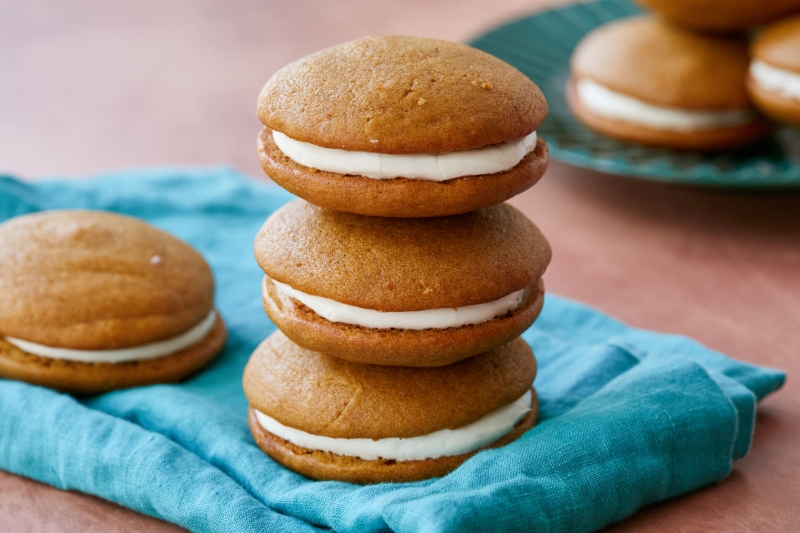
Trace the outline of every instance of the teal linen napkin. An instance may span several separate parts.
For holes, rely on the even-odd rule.
[[[0,380],[0,468],[65,489],[87,492],[198,532],[353,531],[453,532],[501,531],[577,532],[594,530],[629,515],[643,505],[682,494],[727,477],[734,461],[747,453],[752,437],[757,401],[783,385],[784,373],[732,360],[685,338],[633,329],[578,303],[548,294],[541,318],[523,335],[536,352],[540,370],[535,382],[541,401],[540,423],[512,445],[479,453],[447,477],[418,483],[359,486],[336,482],[314,482],[289,471],[267,458],[255,445],[246,423],[247,402],[241,389],[241,374],[252,349],[275,329],[261,308],[260,285],[262,275],[253,258],[252,241],[263,220],[292,197],[274,186],[253,182],[228,169],[154,169],[117,173],[83,181],[26,183],[0,178],[0,220],[39,210],[69,208],[103,209],[140,217],[196,246],[211,264],[217,280],[217,304],[229,327],[230,338],[225,350],[208,369],[183,384],[145,387],[81,399],[21,383]]]

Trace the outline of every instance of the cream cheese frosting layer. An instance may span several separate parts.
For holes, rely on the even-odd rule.
[[[777,92],[782,95],[789,98],[800,100],[800,74],[774,67],[760,60],[754,60],[750,63],[749,72],[754,81],[760,86],[766,90]]]
[[[285,425],[255,409],[256,417],[260,425],[267,431],[300,447],[369,460],[382,458],[401,461],[420,460],[456,455],[471,452],[494,442],[510,432],[514,427],[531,409],[532,393],[529,389],[524,395],[514,402],[498,409],[469,425],[456,429],[445,429],[425,435],[408,438],[388,438],[375,440],[367,438],[335,438],[311,434]]]
[[[278,296],[283,299],[292,298],[307,306],[318,315],[332,322],[344,323],[374,329],[386,329],[390,328],[416,330],[449,328],[482,323],[505,314],[519,306],[524,296],[524,289],[513,293],[495,301],[469,306],[450,308],[400,312],[385,312],[348,305],[328,298],[307,294],[275,280],[271,280],[275,285]],[[268,296],[266,276],[262,288],[264,296]]]
[[[465,176],[494,174],[513,168],[529,153],[535,149],[537,142],[536,131],[521,138],[472,150],[439,153],[417,154],[385,154],[326,148],[293,139],[280,132],[272,131],[273,139],[280,150],[293,161],[306,167],[342,174],[362,176],[378,180],[391,179],[402,177],[413,179],[439,182]]]
[[[201,341],[210,331],[214,325],[217,317],[216,311],[212,309],[204,319],[191,329],[184,333],[172,338],[129,348],[109,350],[81,350],[52,347],[31,342],[11,337],[5,337],[5,340],[26,352],[41,357],[91,363],[120,363],[130,361],[154,359],[176,353],[189,347]]]
[[[576,82],[577,95],[582,104],[592,113],[608,118],[659,130],[678,131],[691,131],[743,125],[752,122],[757,116],[752,110],[706,111],[664,107],[652,105],[632,97],[613,91],[602,85],[588,79],[581,79]]]

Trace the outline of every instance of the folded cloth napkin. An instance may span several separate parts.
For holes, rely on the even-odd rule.
[[[580,304],[548,294],[541,317],[524,336],[536,352],[540,370],[535,382],[541,401],[540,423],[519,440],[503,448],[481,452],[448,476],[424,482],[367,486],[309,480],[278,465],[257,449],[246,424],[247,403],[241,388],[242,370],[253,348],[275,329],[262,311],[260,284],[263,275],[253,259],[252,239],[268,215],[292,197],[274,186],[255,183],[225,168],[206,170],[146,170],[125,172],[82,181],[26,183],[0,177],[0,220],[37,210],[71,208],[108,210],[140,217],[195,245],[210,262],[217,280],[217,304],[231,331],[227,348],[208,369],[183,384],[151,386],[80,399],[22,383],[0,380],[0,468],[62,488],[90,493],[199,532],[354,531],[522,531],[571,532],[590,531],[627,516],[643,505],[679,495],[727,477],[734,461],[747,453],[751,441],[757,400],[781,387],[786,376],[781,372],[735,361],[682,337],[635,330]]]

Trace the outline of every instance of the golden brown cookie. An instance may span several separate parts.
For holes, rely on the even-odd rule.
[[[800,0],[640,0],[635,0],[641,5],[656,12],[662,18],[677,25],[698,30],[717,31],[734,31],[764,24],[800,10]]]
[[[800,73],[800,24],[800,14],[777,22],[761,31],[751,45],[750,51],[752,59],[760,59],[777,68],[796,73]]]
[[[297,140],[328,148],[392,154],[409,154],[469,150],[525,136],[537,129],[547,114],[547,105],[539,88],[514,67],[486,53],[463,44],[421,37],[381,36],[363,38],[326,49],[291,63],[273,75],[263,88],[258,100],[258,116],[266,126]]]
[[[439,182],[399,176],[386,180],[309,168],[290,159],[273,141],[272,130],[317,147],[381,154],[429,154],[473,150],[525,137],[535,131],[547,115],[547,104],[539,88],[518,70],[495,57],[465,45],[421,37],[383,36],[364,38],[317,52],[280,69],[265,85],[258,99],[258,115],[266,127],[259,136],[258,149],[263,169],[281,186],[319,206],[373,216],[418,217],[457,214],[499,203],[531,187],[542,175],[548,163],[547,145],[539,139],[536,148],[514,166],[479,175],[458,177]]]
[[[319,295],[350,305],[383,311],[410,311],[474,305],[494,300],[529,286],[543,274],[551,258],[550,246],[536,226],[514,207],[503,204],[457,216],[422,219],[387,219],[354,215],[320,208],[301,200],[294,200],[279,209],[266,221],[255,238],[254,249],[257,262],[270,278],[290,285],[297,290]]]
[[[552,255],[548,243],[535,226],[513,207],[503,204],[457,216],[420,219],[392,219],[368,217],[327,210],[297,199],[280,209],[267,220],[255,239],[255,257],[267,276],[263,290],[265,309],[272,320],[294,341],[306,347],[357,362],[402,366],[441,366],[504,344],[531,326],[542,306],[543,286],[540,279]],[[308,295],[321,297],[347,306],[378,313],[403,313],[471,307],[498,301],[520,292],[518,305],[469,324],[453,327],[404,327],[325,318],[294,294],[276,293],[275,281]]]
[[[316,205],[330,209],[369,216],[398,217],[429,217],[459,214],[498,204],[526,190],[538,182],[548,166],[549,152],[546,142],[539,139],[535,150],[527,155],[519,164],[507,171],[489,175],[467,176],[440,182],[403,178],[388,180],[377,180],[361,176],[347,175],[313,169],[298,164],[283,154],[273,141],[271,129],[264,127],[258,139],[258,151],[262,168],[277,184],[296,195]]]
[[[750,95],[757,107],[766,115],[777,120],[788,122],[800,126],[800,15],[773,24],[761,32],[751,45],[751,66],[747,81],[747,87]]]
[[[377,439],[418,437],[442,430],[464,427],[521,398],[530,388],[536,373],[536,363],[530,348],[519,338],[506,345],[446,367],[420,369],[358,364],[302,348],[277,331],[258,347],[245,368],[243,386],[251,407],[251,427],[258,444],[276,460],[310,477],[365,482],[420,479],[444,474],[468,458],[474,451],[453,456],[411,461],[367,460],[303,448],[265,430],[256,419],[252,410],[257,410],[287,427],[311,434],[338,439]],[[501,438],[503,443],[516,437],[530,427],[536,419],[534,413]]]
[[[634,17],[605,25],[593,31],[580,42],[573,55],[571,64],[572,76],[567,88],[568,103],[575,116],[591,128],[616,138],[681,149],[715,150],[744,145],[752,142],[768,132],[768,124],[759,117],[749,100],[744,82],[748,66],[746,44],[741,40],[701,35],[663,23],[651,17]]]
[[[427,368],[392,367],[354,363],[300,347],[278,330],[258,346],[245,367],[243,381],[244,392],[253,407],[283,424],[313,434],[336,438],[408,438],[432,433],[442,429],[464,427],[493,411],[518,399],[529,389],[536,375],[536,362],[529,346],[520,338],[493,350],[445,367]]]
[[[213,317],[213,277],[207,264],[191,246],[135,218],[104,212],[80,211],[53,211],[17,217],[0,225],[0,294],[0,338],[4,339],[0,367],[0,375],[81,392],[104,390],[112,383],[150,383],[160,371],[167,382],[197,369],[224,345],[225,329],[221,319]],[[140,350],[155,343],[162,345],[162,352],[183,336],[184,342],[164,360],[141,361],[134,372],[132,361],[112,364],[110,351],[133,349]],[[62,362],[52,349],[85,352],[95,360],[91,365],[80,358]],[[90,367],[83,383],[80,373]],[[186,335],[195,345],[186,345]]]

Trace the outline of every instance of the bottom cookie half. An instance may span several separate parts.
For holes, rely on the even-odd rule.
[[[117,389],[155,384],[176,382],[196,372],[210,361],[224,346],[227,336],[226,326],[219,314],[213,327],[200,342],[179,352],[159,358],[119,363],[90,363],[46,358],[27,353],[8,342],[0,338],[0,378],[17,380],[66,392],[83,395],[97,394]]]
[[[637,142],[648,145],[683,150],[696,150],[709,151],[729,149],[747,145],[766,135],[770,130],[770,124],[761,118],[738,126],[723,127],[688,131],[661,130],[604,117],[591,112],[578,98],[574,81],[570,81],[567,87],[567,100],[570,109],[577,119],[590,128],[601,133],[621,140]]]
[[[388,482],[409,482],[444,476],[481,450],[481,449],[459,455],[411,461],[401,461],[381,459],[368,460],[300,447],[265,430],[258,421],[254,410],[251,406],[248,410],[248,422],[256,443],[268,455],[280,464],[309,478],[320,480],[334,480],[360,484]],[[533,397],[530,411],[510,432],[498,440],[482,449],[498,447],[511,443],[535,425],[538,414],[538,397],[533,389]]]

